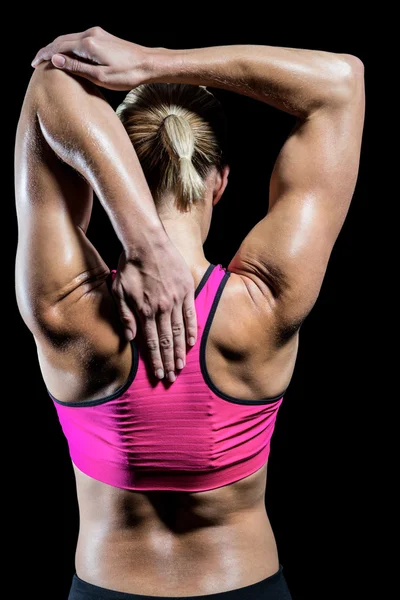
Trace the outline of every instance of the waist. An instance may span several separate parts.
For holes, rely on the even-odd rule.
[[[274,535],[264,506],[260,502],[257,508],[233,514],[221,524],[203,526],[199,522],[191,529],[188,515],[183,513],[180,526],[173,529],[166,525],[168,516],[161,514],[155,519],[140,519],[122,528],[110,521],[106,524],[81,522],[76,555],[76,570],[79,578],[93,585],[126,593],[158,596],[161,592],[166,596],[192,596],[223,592],[255,583],[275,573],[279,567],[278,555]]]

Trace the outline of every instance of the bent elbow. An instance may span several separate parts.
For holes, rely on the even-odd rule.
[[[350,54],[343,54],[339,56],[341,56],[348,66],[347,71],[347,77],[353,78],[358,77],[364,77],[364,64],[360,58],[354,55]]]
[[[362,92],[364,88],[364,65],[361,59],[351,54],[335,54],[330,65],[329,73],[330,84],[327,89],[329,89],[329,93],[327,97],[327,104],[333,107],[339,107],[348,105],[358,98],[362,98]]]
[[[363,86],[364,82],[364,64],[361,59],[354,55],[348,54],[343,54],[338,56],[340,56],[341,68],[340,70],[342,89],[344,95],[344,99],[352,99],[356,90]]]

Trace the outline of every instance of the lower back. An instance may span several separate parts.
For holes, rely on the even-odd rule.
[[[148,492],[137,492],[118,489],[94,480],[75,469],[80,510],[80,529],[76,557],[77,574],[81,579],[94,585],[127,593],[170,596],[203,595],[222,592],[253,584],[278,571],[279,564],[275,541],[265,508],[265,493],[267,464],[257,472],[232,484],[204,492],[189,493],[156,491]]]

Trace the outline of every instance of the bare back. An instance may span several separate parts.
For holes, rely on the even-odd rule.
[[[106,588],[157,596],[162,589],[164,595],[196,595],[222,592],[255,583],[278,571],[279,562],[275,541],[265,507],[267,464],[257,472],[232,484],[204,492],[135,492],[115,488],[90,478],[74,467],[80,510],[80,532],[76,558],[78,575],[84,580]],[[206,354],[207,371],[213,383],[224,393],[244,399],[257,399],[276,396],[287,388],[294,366],[297,350],[297,335],[282,350],[277,349],[273,314],[269,314],[263,295],[259,292],[259,304],[249,295],[248,286],[240,275],[231,274],[219,302],[207,339]]]

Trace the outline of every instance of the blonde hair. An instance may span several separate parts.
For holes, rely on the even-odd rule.
[[[225,145],[226,123],[221,105],[212,93],[204,87],[184,84],[153,83],[139,86],[129,92],[116,111],[128,134],[137,154],[156,204],[167,193],[173,193],[179,209],[187,212],[193,204],[203,200],[205,193],[205,179],[212,166],[221,169],[224,163],[223,145]]]

